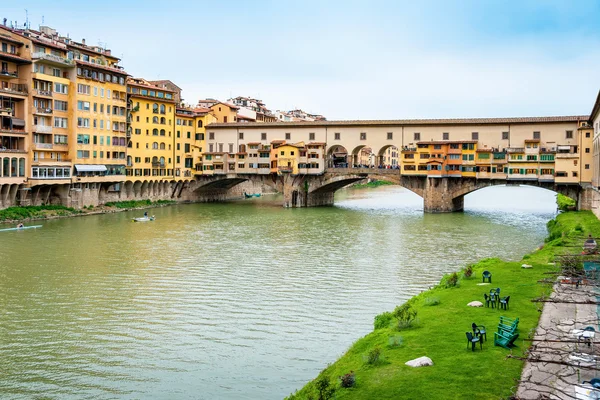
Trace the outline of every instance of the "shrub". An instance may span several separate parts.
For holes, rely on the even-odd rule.
[[[393,318],[393,314],[390,312],[384,312],[384,313],[377,315],[374,319],[374,328],[375,330],[389,327],[391,322]]]
[[[576,232],[581,233],[583,232],[583,227],[579,222],[574,228],[573,230]]]
[[[377,346],[376,346],[368,352],[366,359],[367,364],[372,365],[379,363],[381,356],[381,349]]]
[[[354,386],[355,384],[355,375],[353,371],[350,371],[350,373],[345,374],[342,376],[340,376],[341,386],[343,388],[349,388]]]
[[[325,376],[321,376],[316,380],[315,385],[317,392],[317,400],[328,400],[332,398],[336,389],[330,385],[329,379]]]
[[[440,299],[437,297],[427,297],[424,302],[425,305],[428,306],[435,306],[440,304]]]
[[[473,274],[473,267],[472,265],[468,265],[464,270],[464,277],[468,278],[472,276]]]
[[[394,335],[396,336],[390,336],[388,339],[388,347],[391,348],[397,348],[402,346],[403,344],[403,337],[399,335]]]
[[[406,328],[411,326],[415,320],[417,315],[417,311],[412,308],[411,304],[408,302],[404,304],[395,308],[393,315],[398,321],[398,329]]]
[[[458,282],[459,278],[457,273],[455,272],[445,277],[445,287],[448,288],[454,287],[458,286]]]

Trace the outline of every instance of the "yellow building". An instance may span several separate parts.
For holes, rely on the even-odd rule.
[[[111,55],[111,51],[93,46],[87,46],[84,41],[80,43],[68,41],[69,54],[76,63],[76,77],[70,97],[70,115],[74,123],[75,143],[70,147],[69,156],[74,162],[74,188],[85,188],[94,189],[96,183],[109,182],[109,191],[119,191],[119,186],[113,184],[125,181],[126,150],[127,152],[126,85],[127,74],[118,64],[119,59]]]
[[[222,102],[218,102],[210,107],[212,113],[216,119],[216,123],[233,123],[237,122],[237,111],[240,108],[232,104]]]
[[[180,108],[176,108],[175,119],[175,164],[175,179],[179,180],[193,177],[195,167],[194,162],[194,147],[196,144],[196,120],[194,111],[190,109]]]
[[[174,92],[151,84],[143,79],[136,79],[130,78],[127,82],[127,88],[131,110],[130,120],[132,133],[128,150],[127,165],[127,181],[156,180],[174,180],[174,158],[176,151],[174,147],[175,139],[175,113],[176,105],[174,99]]]
[[[202,157],[203,154],[206,150],[206,126],[212,123],[216,122],[216,118],[212,113],[212,109],[199,107],[193,110],[194,114],[195,134],[195,141],[192,147],[192,154],[194,165],[194,169],[193,173],[197,175],[201,175],[203,170]]]
[[[55,40],[50,40],[41,36],[31,35],[33,68],[32,81],[33,89],[30,94],[31,98],[31,111],[33,135],[31,157],[31,174],[29,178],[29,187],[41,184],[71,184],[72,165],[70,153],[70,149],[75,149],[76,138],[74,134],[75,128],[72,110],[74,104],[70,97],[74,97],[71,83],[75,78],[75,63],[69,56],[69,49],[65,43]],[[44,31],[50,30],[49,34],[56,33],[48,28],[43,28]]]
[[[461,173],[462,177],[476,177],[476,166],[475,159],[477,147],[477,141],[466,141],[461,144],[462,150],[462,160]]]

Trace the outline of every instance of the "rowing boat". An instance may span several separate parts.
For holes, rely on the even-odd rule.
[[[132,221],[135,222],[143,222],[154,221],[155,218],[153,217],[141,217],[137,218],[133,218]]]
[[[35,225],[31,226],[27,226],[10,228],[0,229],[0,232],[11,231],[18,231],[22,230],[31,229],[41,228],[43,226],[41,225]]]

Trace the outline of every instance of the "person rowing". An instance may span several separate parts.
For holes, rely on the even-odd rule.
[[[19,223],[16,228],[19,229],[20,229],[24,228],[24,224],[23,223]]]

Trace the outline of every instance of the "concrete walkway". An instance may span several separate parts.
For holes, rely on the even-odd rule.
[[[548,302],[544,304],[539,324],[534,336],[528,360],[524,367],[516,397],[522,399],[600,399],[600,391],[596,392],[592,390],[590,385],[581,385],[581,381],[587,381],[598,376],[595,370],[600,366],[600,333],[588,340],[581,337],[585,327],[592,326],[598,332],[598,318],[595,286],[581,285],[577,288],[575,284],[561,283],[560,277],[551,297],[556,303]],[[578,304],[591,302],[595,304]]]

